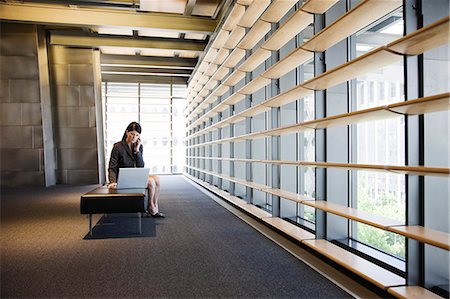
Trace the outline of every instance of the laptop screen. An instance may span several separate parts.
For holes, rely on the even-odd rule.
[[[149,168],[120,168],[119,171],[117,189],[136,189],[147,188],[148,182]]]

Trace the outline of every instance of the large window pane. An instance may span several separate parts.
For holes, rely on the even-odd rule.
[[[353,162],[363,164],[394,165],[404,165],[405,141],[405,128],[404,117],[400,117],[394,119],[366,122],[354,125],[355,135],[354,150],[356,149]],[[356,200],[354,204],[357,209],[405,222],[405,175],[369,171],[358,171],[352,176],[356,185]],[[356,98],[353,105],[355,111],[402,101],[404,100],[403,83],[403,63],[397,63],[356,78]],[[403,35],[403,25],[401,9],[382,19],[356,34],[356,56],[359,56],[379,46],[387,43]],[[405,254],[405,238],[376,228],[359,223],[354,223],[352,237],[362,242],[386,252],[403,258]]]

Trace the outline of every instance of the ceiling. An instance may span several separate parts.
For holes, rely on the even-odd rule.
[[[186,83],[191,75],[198,61],[202,56],[211,36],[231,4],[231,0],[62,0],[28,0],[22,1],[0,0],[0,19],[4,21],[25,22],[43,25],[48,32],[48,44],[62,46],[99,49],[101,53],[102,80],[107,81],[140,82],[167,82]]]

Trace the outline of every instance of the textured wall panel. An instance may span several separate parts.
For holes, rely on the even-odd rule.
[[[42,126],[33,126],[32,134],[33,138],[33,142],[32,147],[35,148],[43,148],[43,131]]]
[[[36,57],[20,56],[0,56],[0,66],[1,64],[0,73],[2,78],[15,79],[38,79],[38,66]]]
[[[1,79],[3,80],[0,80],[0,102],[10,102],[9,95],[9,80],[5,79]]]
[[[51,84],[54,85],[68,85],[69,80],[68,71],[68,65],[58,64],[52,64],[50,68],[50,76]]]
[[[58,164],[61,168],[73,170],[78,170],[82,169],[89,170],[96,170],[98,162],[97,161],[97,149],[62,149],[57,152],[58,160]]]
[[[1,152],[1,160],[2,170],[13,171],[40,171],[40,163],[42,152],[41,150],[29,149],[3,149]]]
[[[19,103],[0,103],[0,125],[20,125],[21,123],[21,104]]]
[[[92,50],[88,49],[82,49],[68,48],[61,46],[51,46],[50,59],[52,63],[59,64],[92,64],[93,62]]]
[[[36,103],[40,102],[39,80],[12,80],[10,83],[10,102]]]
[[[45,179],[43,171],[29,171],[25,172],[19,171],[8,171],[1,173],[1,178],[2,186],[16,187],[31,186],[45,186]]]
[[[55,107],[53,111],[54,111],[54,116],[55,123],[57,123],[59,127],[64,128],[85,127],[89,127],[89,107],[78,107],[75,109],[71,107]]]
[[[0,136],[2,136],[0,147],[6,149],[32,148],[32,126],[0,126]]]
[[[95,107],[91,107],[93,106],[89,107],[89,127],[96,127],[96,111]]]
[[[96,132],[95,128],[55,128],[54,130],[56,143],[57,143],[59,148],[97,148],[96,139]]]
[[[19,33],[9,34],[2,34],[2,41],[0,44],[0,54],[4,56],[33,56],[33,57],[37,55],[36,38],[35,34],[31,33]],[[20,44],[20,47],[16,46]]]
[[[69,85],[73,86],[76,85],[87,85],[92,84],[93,86],[93,69],[92,65],[86,64],[72,64],[70,65],[69,66]]]
[[[42,121],[41,116],[41,107],[39,103],[23,103],[22,106],[22,125],[41,125]]]
[[[95,103],[94,90],[93,86],[80,86],[80,106],[95,106]]]
[[[54,103],[55,106],[65,107],[68,106],[78,106],[79,104],[79,87],[77,86],[71,86],[63,85],[57,87],[55,92]]]

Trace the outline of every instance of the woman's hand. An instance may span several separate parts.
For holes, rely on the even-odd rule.
[[[117,189],[117,183],[111,183],[109,184],[108,185],[108,189]]]
[[[140,149],[141,143],[141,141],[139,137],[137,141],[134,145],[134,153],[138,153]]]

